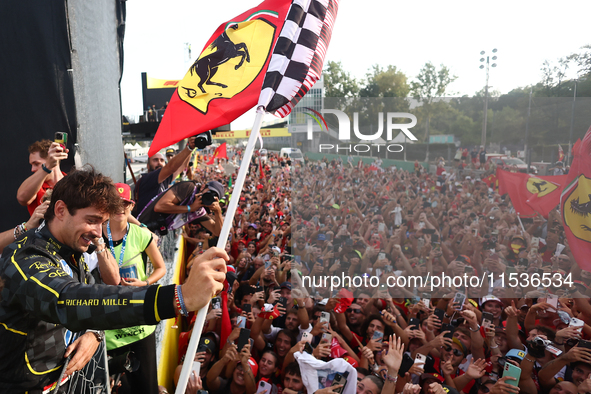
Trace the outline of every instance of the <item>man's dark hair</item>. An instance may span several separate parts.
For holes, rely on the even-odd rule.
[[[298,316],[298,308],[297,310],[294,306],[294,308],[290,308],[286,313],[286,315],[293,314],[297,316]]]
[[[301,378],[301,371],[298,363],[294,361],[295,362],[292,362],[286,366],[284,371],[284,375],[290,374],[298,377]]]
[[[297,339],[296,334],[287,329],[282,329],[282,330],[278,332],[277,337],[281,334],[283,334],[289,337],[291,344],[292,348],[297,343]]]
[[[544,335],[548,338],[548,340],[554,341],[555,340],[556,332],[552,329],[548,327],[540,325],[536,325],[533,329],[537,330],[540,333]]]
[[[56,183],[53,192],[50,204],[45,214],[45,220],[49,223],[55,217],[55,203],[60,200],[64,202],[70,215],[75,215],[77,210],[87,208],[92,206],[105,213],[114,214],[122,210],[122,201],[111,179],[99,173],[91,166],[86,166],[82,169],[73,171]]]
[[[370,375],[371,373],[368,369],[360,367],[356,368],[357,372],[365,376]]]
[[[387,325],[381,316],[382,315],[376,314],[372,314],[365,319],[361,325],[360,330],[360,335],[365,336],[371,321],[376,320],[380,321],[384,327],[384,338],[388,338],[391,334],[392,330],[389,325]]]
[[[45,139],[43,140],[34,142],[33,144],[28,147],[28,150],[30,154],[37,152],[38,152],[41,158],[46,159],[48,155],[48,151],[51,146],[52,142],[52,141]]]

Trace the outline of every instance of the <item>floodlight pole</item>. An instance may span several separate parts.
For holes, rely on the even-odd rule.
[[[570,164],[572,153],[572,140],[573,138],[574,120],[575,105],[576,99],[577,89],[577,85],[578,79],[575,79],[574,92],[572,104],[571,115],[570,129],[569,140],[568,156],[567,157],[566,163],[564,163],[565,167]]]

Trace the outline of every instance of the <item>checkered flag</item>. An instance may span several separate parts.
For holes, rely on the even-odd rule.
[[[281,117],[287,116],[299,101],[320,78],[325,55],[329,44],[340,0],[294,0],[291,5],[285,22],[275,46],[265,77],[258,105],[264,107],[267,112],[273,113]]]

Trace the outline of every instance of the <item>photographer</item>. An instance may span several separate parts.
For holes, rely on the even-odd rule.
[[[204,186],[194,181],[177,182],[164,193],[151,201],[137,219],[153,231],[164,231],[178,228],[190,221],[197,221],[215,236],[219,236],[223,223],[223,219],[219,200],[224,194],[224,187],[218,181],[209,181]],[[214,217],[210,216],[208,212],[212,212]]]

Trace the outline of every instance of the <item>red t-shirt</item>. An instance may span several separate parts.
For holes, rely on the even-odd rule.
[[[28,210],[31,217],[34,212],[34,211],[41,203],[41,201],[47,190],[53,188],[48,183],[44,181],[40,189],[37,193],[35,200],[30,204],[27,207]]]

